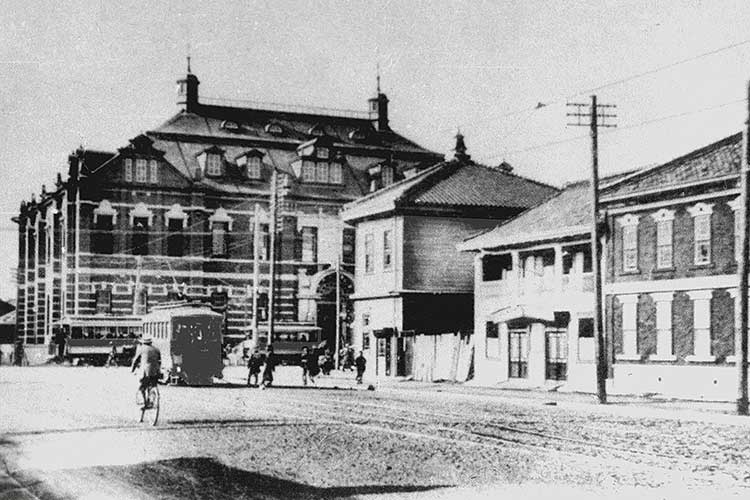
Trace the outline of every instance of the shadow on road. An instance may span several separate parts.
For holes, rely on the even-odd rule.
[[[448,485],[421,486],[417,485],[370,485],[318,487],[227,466],[213,458],[203,457],[164,460],[123,466],[104,466],[47,473],[42,473],[43,477],[19,477],[36,495],[45,500],[66,500],[91,495],[93,487],[103,493],[108,489],[133,496],[168,500],[209,498],[219,500],[228,499],[347,499],[357,495],[418,492],[448,487]],[[97,482],[91,482],[91,478],[97,478]]]

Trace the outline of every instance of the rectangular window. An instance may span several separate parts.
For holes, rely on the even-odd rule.
[[[369,234],[365,236],[365,256],[364,254],[365,262],[365,273],[371,273],[374,271],[373,240],[373,234]]]
[[[206,160],[207,164],[206,171],[207,175],[212,176],[219,176],[222,174],[221,155],[214,153],[207,154]]]
[[[146,159],[136,159],[136,182],[143,183],[147,182],[148,178],[148,174],[147,163]]]
[[[318,162],[316,165],[316,179],[315,179],[317,183],[328,183],[329,179],[329,166],[327,162]]]
[[[150,180],[151,183],[158,183],[158,164],[156,160],[150,160],[149,162]]]
[[[514,329],[509,331],[509,378],[528,378],[528,354],[529,350],[528,333],[527,329]]]
[[[330,184],[342,184],[342,165],[339,163],[330,163]]]
[[[355,263],[355,241],[356,233],[354,228],[346,227],[343,230],[343,240],[342,259],[344,264],[351,264]]]
[[[389,166],[384,166],[382,169],[382,186],[385,187],[393,184],[394,180],[394,175],[393,168]]]
[[[499,327],[498,323],[492,322],[486,322],[485,326],[486,338],[486,356],[489,358],[499,358]]]
[[[261,179],[261,159],[256,156],[252,157],[249,157],[246,168],[247,168],[247,177],[251,179]]]
[[[392,235],[392,231],[388,230],[384,231],[383,250],[383,266],[384,270],[388,270],[392,268],[392,252],[393,248]]]
[[[705,264],[710,263],[711,257],[711,227],[710,214],[703,214],[694,217],[695,260],[695,264]]]
[[[132,248],[133,255],[148,255],[148,217],[134,217],[133,219]]]
[[[315,182],[315,163],[310,161],[304,161],[302,167],[302,178],[303,182]]]
[[[673,236],[672,231],[673,225],[671,220],[663,220],[658,222],[657,223],[657,268],[671,268],[673,264]]]
[[[124,160],[124,177],[126,182],[132,182],[133,180],[133,170],[132,159],[129,159],[129,158]]]
[[[485,255],[482,259],[482,277],[483,281],[491,281],[507,279],[512,270],[512,256],[509,254],[504,254],[500,255]]]
[[[183,223],[183,219],[168,219],[167,253],[170,256],[183,256],[184,248]]]
[[[98,215],[93,240],[94,253],[111,254],[113,253],[114,240],[113,237],[113,216],[109,215]]]
[[[212,229],[212,256],[226,256],[228,253],[228,222],[214,222]]]
[[[317,245],[318,227],[302,227],[302,261],[307,262],[317,262],[318,252]]]
[[[637,254],[638,250],[637,243],[637,225],[627,225],[622,227],[623,260],[623,271],[628,272],[637,271],[638,267],[638,258]]]
[[[270,239],[269,224],[259,224],[260,228],[260,235],[259,239],[260,243],[258,251],[258,255],[260,260],[269,260],[270,256],[269,252],[270,244]],[[251,248],[254,256],[254,248],[252,245],[254,242],[254,236],[251,242]]]
[[[317,155],[319,158],[328,159],[329,157],[329,149],[324,147],[319,147],[317,150]]]
[[[111,312],[112,297],[111,290],[107,289],[98,289],[96,292],[96,314],[107,314]]]

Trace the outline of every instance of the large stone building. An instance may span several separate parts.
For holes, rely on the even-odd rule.
[[[138,333],[140,315],[153,305],[178,294],[212,300],[217,307],[226,309],[226,338],[238,340],[253,335],[253,289],[258,293],[258,316],[261,321],[269,286],[271,177],[277,171],[277,259],[274,312],[278,325],[320,325],[328,338],[335,332],[334,267],[341,261],[346,291],[350,294],[354,257],[353,234],[338,217],[341,205],[402,178],[405,171],[434,163],[439,157],[390,129],[387,97],[379,90],[364,112],[272,106],[245,107],[199,99],[198,78],[189,72],[178,84],[179,112],[160,126],[137,137],[114,153],[79,149],[70,155],[66,179],[59,175],[53,188],[22,204],[17,218],[19,242],[17,337],[40,356],[52,353],[55,344],[80,352],[114,344]]]
[[[459,134],[451,157],[411,177],[347,205],[342,215],[345,221],[356,226],[355,319],[353,340],[357,349],[363,349],[376,375],[410,375],[422,368],[411,364],[415,357],[425,359],[419,352],[415,353],[414,337],[460,332],[469,333],[473,327],[473,256],[457,251],[456,245],[468,236],[485,231],[541,202],[556,192],[556,188],[513,174],[509,165],[490,167],[475,163],[467,153],[463,137]]]

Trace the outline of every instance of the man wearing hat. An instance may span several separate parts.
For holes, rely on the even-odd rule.
[[[144,335],[140,345],[131,365],[131,372],[135,372],[136,368],[140,367],[140,390],[145,399],[145,393],[148,387],[155,386],[160,378],[161,364],[161,354],[158,348],[154,347],[150,336]]]

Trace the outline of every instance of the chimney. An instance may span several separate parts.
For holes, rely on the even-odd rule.
[[[377,96],[369,99],[368,101],[369,105],[369,112],[370,118],[376,130],[381,132],[390,130],[389,126],[388,111],[388,103],[389,101],[387,97],[384,93],[378,92]]]
[[[186,112],[196,112],[198,105],[198,91],[199,81],[196,76],[189,72],[189,68],[186,77],[177,81],[177,104],[183,108]]]

